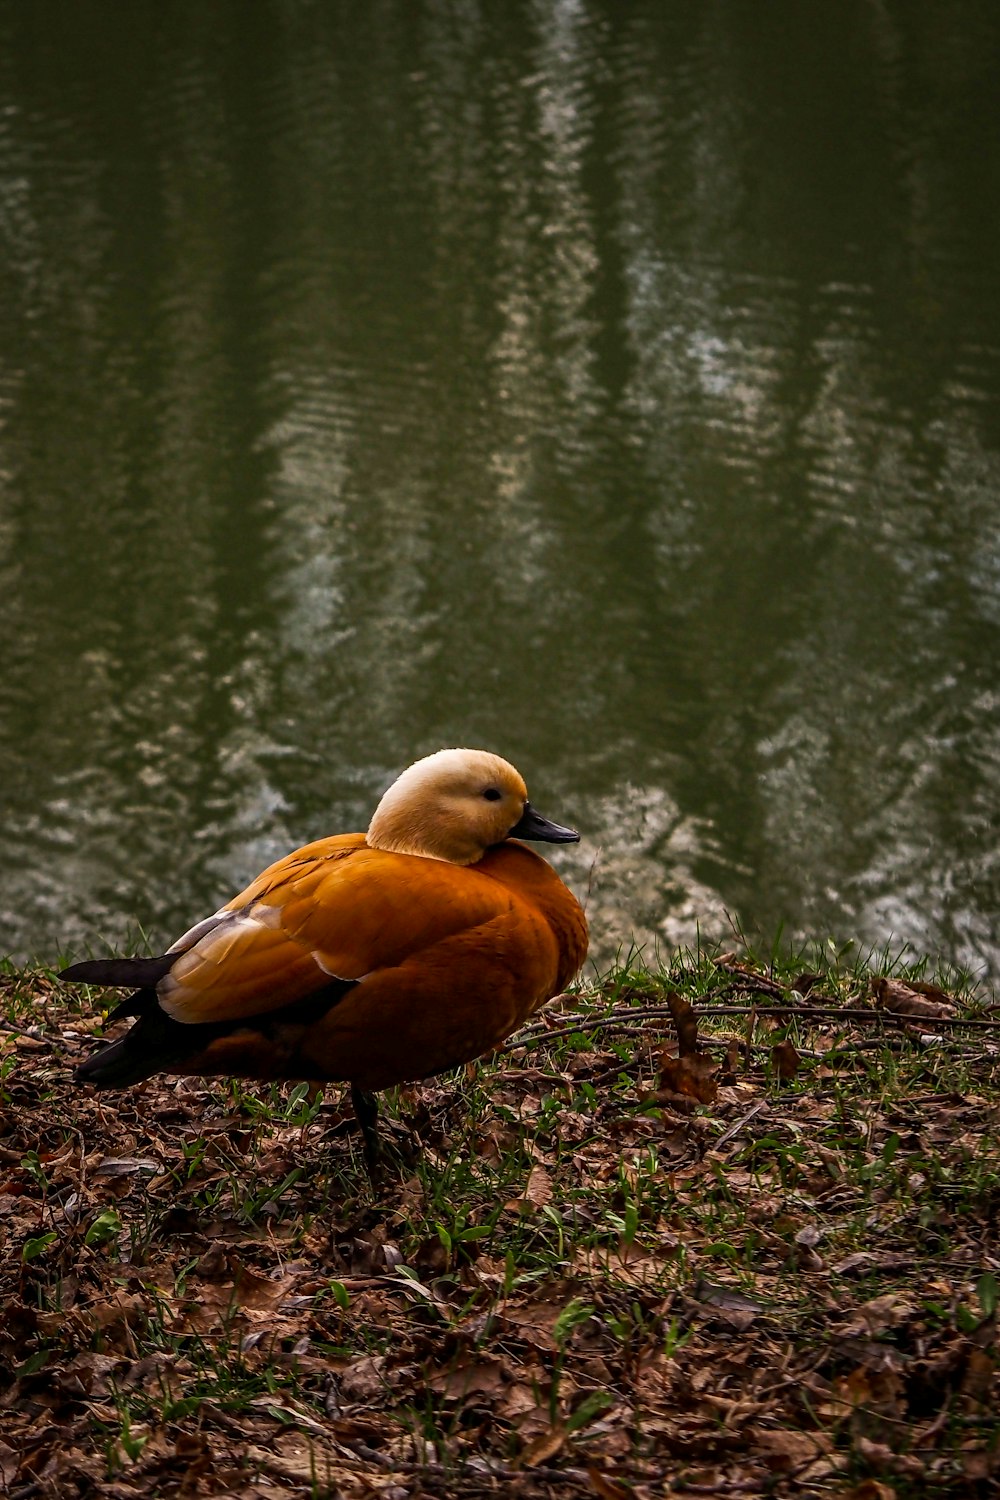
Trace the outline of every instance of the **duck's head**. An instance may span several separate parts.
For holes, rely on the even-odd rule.
[[[422,856],[462,865],[474,864],[492,847],[512,836],[548,842],[577,842],[579,833],[551,822],[531,808],[523,779],[511,764],[491,752],[466,749],[443,749],[412,764],[383,795],[365,837],[371,848]]]

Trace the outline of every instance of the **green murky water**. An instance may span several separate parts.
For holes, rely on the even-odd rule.
[[[634,929],[671,940],[725,929],[727,911],[762,929],[912,943],[978,969],[998,969],[1000,725],[1000,116],[996,104],[1000,14],[994,0],[856,0],[835,6],[545,0],[528,3],[40,3],[0,7],[0,951],[44,956],[145,932],[157,948],[285,849],[322,833],[359,827],[398,767],[442,743],[486,744],[517,762],[542,810],[582,828],[584,844],[557,857],[587,899],[602,952]]]

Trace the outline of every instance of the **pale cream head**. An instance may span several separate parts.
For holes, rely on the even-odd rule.
[[[512,765],[492,752],[458,748],[441,750],[410,765],[384,794],[373,816],[366,836],[369,846],[386,851],[422,856],[466,866],[478,861],[490,847],[503,841],[523,816],[528,794],[522,777]]]

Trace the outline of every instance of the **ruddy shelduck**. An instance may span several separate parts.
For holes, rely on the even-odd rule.
[[[341,834],[308,844],[273,864],[219,911],[193,926],[161,957],[85,961],[63,970],[61,979],[133,988],[109,1018],[138,1017],[126,1034],[95,1053],[77,1069],[76,1078],[101,1088],[126,1086],[157,1074],[348,1082],[370,1160],[374,1156],[376,1107],[372,1092],[400,1082],[418,1080],[479,1057],[501,1043],[578,972],[587,950],[587,926],[580,905],[549,864],[519,841],[576,842],[577,832],[549,821],[531,807],[523,778],[509,762],[487,751],[445,748],[409,766],[383,795],[366,833]]]

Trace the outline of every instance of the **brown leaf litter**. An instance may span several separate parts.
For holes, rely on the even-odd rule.
[[[558,1035],[516,1067],[508,1060],[402,1093],[381,1179],[369,1184],[337,1094],[301,1119],[281,1094],[159,1079],[112,1097],[73,1089],[69,1067],[89,1041],[80,1018],[43,975],[25,983],[37,1004],[30,1036],[7,1032],[0,1109],[0,1482],[16,1500],[215,1496],[406,1500],[493,1496],[658,1500],[665,1495],[855,1496],[857,1500],[1000,1494],[996,1332],[999,1087],[990,1052],[852,1051],[851,1022],[813,1018],[754,1050],[752,1028],[706,1035],[700,1006],[672,991],[652,1016],[647,992],[635,997],[644,1017],[626,1042]],[[811,996],[825,976],[801,975],[797,990],[730,957],[720,973],[750,993]],[[957,1006],[952,997],[892,979],[877,993],[881,1005]]]

